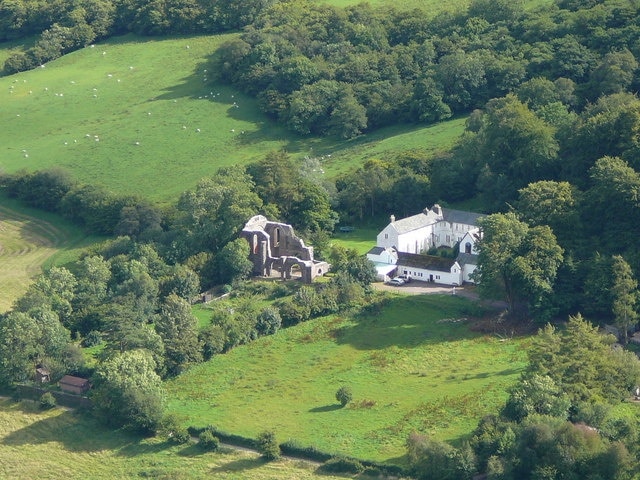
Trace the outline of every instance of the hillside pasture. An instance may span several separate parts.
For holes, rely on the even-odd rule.
[[[80,230],[63,221],[59,217],[23,207],[16,202],[0,196],[0,312],[6,312],[16,299],[26,291],[33,277],[40,273],[43,266],[64,264],[78,256],[81,249],[99,239],[85,236]]]
[[[159,438],[142,438],[107,429],[88,416],[61,409],[40,411],[35,403],[26,401],[18,403],[0,397],[0,478],[27,479],[119,479],[146,478],[180,480],[191,480],[215,478],[222,480],[272,480],[290,478],[305,480],[322,479],[328,480],[345,478],[315,474],[315,467],[303,462],[281,461],[266,463],[253,453],[233,451],[222,453],[204,453],[195,445],[173,445]]]
[[[324,451],[402,465],[406,438],[414,430],[456,443],[468,437],[481,417],[498,410],[506,398],[506,389],[516,381],[526,361],[522,347],[526,339],[505,340],[472,332],[464,319],[475,307],[465,299],[440,295],[409,296],[395,294],[381,311],[358,317],[339,316],[317,319],[292,327],[215,357],[167,383],[170,394],[170,410],[181,416],[186,425],[202,426],[212,424],[223,430],[253,438],[264,429],[274,430],[280,442],[291,439],[303,445],[312,445]],[[354,402],[342,409],[334,397],[341,384],[353,389]]]
[[[412,125],[390,127],[350,140],[296,136],[261,114],[254,99],[216,81],[210,64],[217,47],[237,34],[168,38],[143,38],[128,34],[74,52],[34,70],[0,78],[0,116],[5,120],[0,131],[0,169],[9,172],[59,167],[68,170],[81,182],[103,185],[114,192],[139,195],[157,201],[172,201],[182,192],[193,187],[200,178],[213,174],[219,167],[252,162],[264,157],[267,152],[284,148],[296,158],[317,157],[325,163],[328,176],[356,167],[370,156],[384,157],[386,153],[411,148],[434,150],[449,148],[462,131],[464,120],[458,119],[429,127]]]

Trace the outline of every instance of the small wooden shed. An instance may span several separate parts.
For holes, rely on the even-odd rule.
[[[59,384],[60,389],[65,392],[83,395],[90,389],[90,383],[88,379],[86,379],[69,375],[66,375],[60,379]]]

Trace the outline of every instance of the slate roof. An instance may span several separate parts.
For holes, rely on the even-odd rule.
[[[448,222],[453,223],[464,224],[469,225],[473,225],[477,226],[477,220],[486,215],[482,214],[446,208],[442,208],[443,215],[443,219]]]
[[[456,260],[460,266],[467,265],[465,264],[477,265],[478,263],[477,259],[479,255],[464,253],[459,253],[459,254]]]
[[[398,260],[397,265],[400,266],[410,267],[445,272],[449,273],[456,260],[437,256],[398,252]]]
[[[440,221],[437,215],[430,209],[426,209],[420,213],[412,216],[397,220],[391,223],[399,234],[403,234],[430,225],[434,224]],[[454,223],[477,226],[477,219],[486,216],[478,213],[451,209],[447,208],[442,208],[443,220],[450,223]]]
[[[380,255],[383,251],[384,253],[385,248],[383,247],[373,246],[367,253],[367,254],[376,255]]]
[[[429,214],[425,214],[424,212],[392,222],[392,224],[398,233],[398,234],[402,234],[427,226],[435,223],[438,221],[437,217],[433,212],[429,211]]]

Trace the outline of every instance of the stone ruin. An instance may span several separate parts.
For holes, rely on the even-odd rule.
[[[253,263],[253,275],[270,277],[273,270],[278,271],[282,279],[292,279],[292,269],[299,269],[302,281],[306,283],[311,283],[315,277],[323,275],[329,271],[330,265],[326,262],[313,260],[313,246],[305,246],[304,241],[295,235],[293,228],[290,224],[269,221],[263,215],[258,215],[251,218],[244,227],[240,236],[248,241],[250,248],[249,258]]]

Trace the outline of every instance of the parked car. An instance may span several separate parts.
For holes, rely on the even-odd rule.
[[[405,283],[409,283],[412,281],[412,277],[411,276],[406,274],[402,274],[395,278],[397,278],[402,279]]]
[[[404,284],[405,282],[404,280],[398,277],[394,278],[389,281],[389,285],[396,286],[400,286]]]

